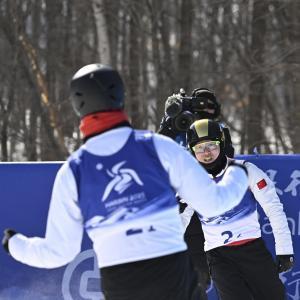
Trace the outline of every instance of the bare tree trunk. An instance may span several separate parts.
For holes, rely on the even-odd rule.
[[[9,121],[7,109],[5,108],[4,101],[4,92],[2,91],[1,95],[0,106],[0,110],[2,118],[1,117],[0,123],[1,143],[1,161],[8,161],[8,137]],[[7,101],[11,101],[11,98],[9,97],[8,96],[9,100]]]
[[[291,104],[288,114],[288,129],[291,140],[292,147],[294,153],[300,153],[300,140],[299,136],[300,128],[300,102],[299,98],[300,92],[300,24],[299,18],[300,14],[300,1],[292,1],[288,3],[286,16],[286,23],[287,21],[286,31],[287,33],[286,46],[293,51],[289,56],[287,60],[286,85],[286,97],[288,97]]]
[[[270,100],[268,98],[267,100],[267,105],[269,108],[270,112],[273,122],[274,126],[273,124],[274,129],[275,137],[276,144],[281,146],[286,154],[288,153],[288,148],[281,134],[281,129],[279,125],[280,123],[278,117],[274,108]],[[276,148],[276,153],[278,153],[278,151]]]
[[[2,100],[0,104],[1,108],[1,143],[2,161],[9,161],[8,148],[8,143],[9,137],[8,132],[10,128],[10,121],[15,101],[15,87],[16,75],[18,66],[19,52],[15,44],[12,48],[14,55],[12,65],[10,70],[11,70],[9,81],[9,85],[5,88],[8,89],[7,96],[7,101]],[[6,104],[3,102],[7,102]]]
[[[208,15],[208,28],[210,35],[209,33],[208,42],[208,48],[210,49],[207,54],[209,59],[209,72],[212,74],[217,74],[218,72],[217,55],[217,51],[218,45],[216,45],[215,37],[219,35],[219,29],[217,25],[218,23],[218,18],[219,4],[220,3],[216,2],[209,6]],[[214,86],[215,82],[213,82]]]
[[[116,68],[118,67],[118,61],[119,57],[118,53],[119,51],[118,44],[120,33],[119,31],[120,23],[121,22],[119,16],[120,16],[120,12],[122,9],[120,0],[113,0],[115,1],[107,0],[102,0],[104,5],[105,11],[104,15],[105,17],[106,31],[107,39],[109,43],[109,47],[110,61],[111,65]]]
[[[93,0],[93,3],[94,17],[96,21],[97,31],[98,41],[98,45],[99,61],[103,64],[111,65],[110,47],[109,42],[107,26],[105,15],[104,4],[104,0]]]
[[[165,9],[162,11],[161,20],[161,25],[159,28],[161,36],[162,47],[164,55],[163,67],[166,74],[166,79],[168,83],[169,86],[168,93],[173,92],[173,87],[171,86],[175,84],[175,70],[174,53],[172,53],[172,49],[170,45],[171,36],[171,32],[170,25],[168,19],[171,17],[168,15],[168,11],[169,10]]]
[[[262,112],[264,108],[264,103],[266,95],[265,93],[264,74],[263,65],[264,67],[264,55],[266,28],[266,20],[264,16],[266,15],[268,8],[268,2],[266,1],[255,0],[253,6],[252,33],[251,54],[252,52],[252,69],[250,73],[251,75],[249,87],[249,97],[247,127],[247,136],[248,152],[251,153],[256,146],[257,151],[261,152],[263,143],[265,143],[264,135],[264,131],[262,119]]]
[[[141,104],[140,83],[141,72],[140,63],[140,50],[139,31],[140,25],[139,27],[138,21],[140,17],[140,6],[138,0],[133,0],[135,1],[131,1],[130,11],[129,32],[129,55],[128,78],[128,89],[129,101],[130,107],[129,107],[132,124],[136,128],[143,128],[143,120],[144,122],[143,113],[145,113],[141,111]]]
[[[192,0],[183,0],[181,6],[180,30],[179,53],[178,61],[177,80],[177,85],[179,88],[183,87],[186,91],[190,91],[191,80],[192,48],[192,37],[193,11],[193,4]]]
[[[162,66],[162,57],[160,49],[161,45],[159,35],[159,25],[162,13],[162,1],[158,0],[154,0],[150,2],[152,4],[148,3],[149,7],[151,24],[151,35],[152,57],[154,70],[154,74],[156,79],[157,88],[154,91],[155,103],[156,101],[155,119],[156,127],[158,128],[161,119],[164,114],[164,106],[165,100],[163,91],[165,90],[164,77],[164,73],[165,71]],[[165,41],[166,44],[169,41]]]
[[[29,119],[28,136],[26,146],[27,157],[29,161],[36,161],[38,160],[37,147],[37,129],[38,125],[37,118],[37,112],[35,108],[33,108],[29,113]],[[34,104],[36,103],[32,102],[32,106],[36,105]],[[58,158],[54,159],[57,160],[57,159]]]

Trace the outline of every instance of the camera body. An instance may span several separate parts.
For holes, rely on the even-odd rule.
[[[182,132],[186,132],[192,123],[196,120],[206,118],[211,118],[215,112],[216,108],[216,103],[205,97],[197,96],[187,96],[180,94],[174,94],[167,99],[165,107],[165,111],[168,125],[177,131]]]
[[[186,144],[186,138],[185,134],[194,121],[202,119],[210,119],[215,120],[219,118],[221,109],[221,106],[213,92],[205,88],[198,88],[193,91],[191,96],[186,96],[185,91],[181,88],[179,94],[174,94],[167,99],[165,103],[165,114],[161,122],[158,132],[159,133],[169,137],[181,144],[185,146]],[[232,143],[229,129],[221,123],[225,137],[225,152],[228,157],[234,157],[234,150]]]

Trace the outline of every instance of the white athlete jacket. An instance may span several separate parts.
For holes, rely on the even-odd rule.
[[[293,250],[291,234],[288,225],[286,216],[283,210],[283,206],[276,192],[274,184],[264,172],[252,163],[248,162],[243,162],[248,171],[249,188],[241,202],[235,207],[226,212],[212,218],[200,213],[198,215],[202,224],[205,240],[204,249],[206,251],[238,241],[248,239],[261,237],[261,232],[260,225],[258,220],[257,203],[261,206],[270,222],[275,240],[275,249],[277,255],[293,254]],[[189,204],[181,215],[185,229],[187,227],[195,210]],[[216,182],[221,179],[224,173],[220,173],[216,178]]]
[[[46,268],[55,268],[66,264],[73,260],[80,251],[84,229],[93,242],[93,248],[97,256],[99,268],[163,256],[186,250],[183,238],[184,229],[182,225],[175,196],[175,192],[185,199],[189,205],[208,217],[219,215],[237,205],[243,197],[248,185],[248,179],[245,172],[239,167],[229,167],[221,182],[216,184],[190,154],[169,138],[146,131],[134,130],[128,127],[120,127],[91,138],[87,142],[71,155],[58,172],[54,183],[48,216],[45,237],[27,237],[21,234],[14,235],[9,241],[9,251],[16,260],[31,266]]]

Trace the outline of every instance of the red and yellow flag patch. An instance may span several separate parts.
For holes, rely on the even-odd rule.
[[[260,180],[258,183],[257,181],[257,186],[260,190],[267,186],[267,184],[265,180],[266,179],[264,179]]]

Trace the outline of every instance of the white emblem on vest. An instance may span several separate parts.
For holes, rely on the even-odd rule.
[[[119,194],[123,193],[126,189],[130,187],[134,182],[141,186],[143,186],[144,185],[135,171],[131,169],[125,168],[121,168],[126,162],[127,161],[123,161],[119,163],[118,163],[112,167],[111,171],[107,169],[107,173],[112,179],[107,186],[104,192],[102,199],[102,201],[105,201],[113,190],[117,192]]]

